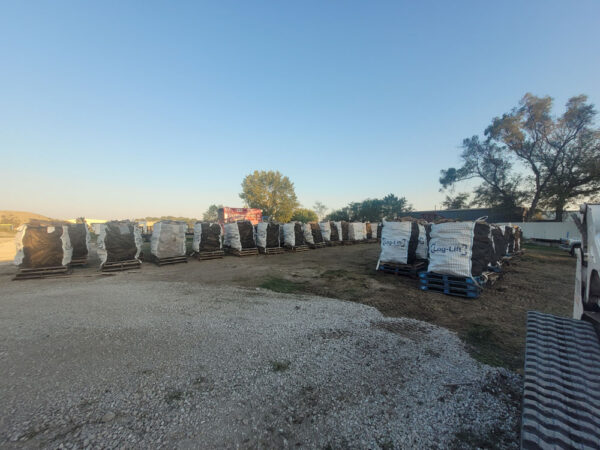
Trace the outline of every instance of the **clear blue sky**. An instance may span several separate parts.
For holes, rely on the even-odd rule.
[[[405,196],[418,209],[432,208],[444,198],[438,191],[439,170],[457,164],[461,139],[482,132],[492,117],[512,109],[526,92],[554,97],[559,112],[569,96],[584,93],[600,107],[600,1],[431,2],[323,1],[270,2],[38,1],[7,1],[0,2],[0,160],[2,179],[1,209],[27,210],[57,217],[121,218],[151,215],[199,216],[212,203],[242,205],[238,195],[243,177],[255,169],[275,169],[292,178],[301,204],[310,208],[317,199],[332,208],[389,193]]]

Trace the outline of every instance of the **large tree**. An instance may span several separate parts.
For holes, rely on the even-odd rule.
[[[598,167],[600,155],[600,131],[593,127],[596,111],[583,94],[569,99],[564,113],[556,118],[552,114],[553,99],[549,97],[538,97],[526,93],[517,107],[508,113],[493,119],[491,124],[485,131],[486,141],[481,141],[476,137],[463,141],[462,167],[442,171],[441,183],[444,188],[469,178],[478,178],[483,182],[475,191],[475,201],[481,204],[511,206],[527,202],[529,219],[541,205],[555,208],[559,221],[566,205],[579,198],[596,192],[600,184],[600,171]]]
[[[291,218],[294,211],[299,204],[298,203],[293,184],[287,176],[283,176],[279,171],[254,171],[253,173],[246,176],[242,183],[242,192],[239,197],[250,207],[262,209],[264,215],[269,216],[274,220],[281,222],[288,222]]]
[[[293,221],[299,221],[305,223],[318,221],[318,216],[316,212],[310,209],[302,208],[297,208],[294,212],[290,220]]]

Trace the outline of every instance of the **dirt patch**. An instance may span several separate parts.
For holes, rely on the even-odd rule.
[[[425,325],[417,322],[413,323],[397,323],[381,321],[372,324],[372,327],[382,329],[402,336],[403,337],[416,341],[422,338],[430,332],[430,328]]]

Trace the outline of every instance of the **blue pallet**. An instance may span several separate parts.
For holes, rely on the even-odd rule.
[[[470,298],[478,298],[481,292],[481,288],[477,283],[483,284],[481,277],[475,277],[475,279],[434,273],[432,272],[424,272],[419,274],[419,289],[426,291],[433,291],[442,293],[449,295]]]

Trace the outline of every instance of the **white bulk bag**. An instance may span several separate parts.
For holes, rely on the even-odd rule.
[[[472,251],[475,222],[448,222],[432,225],[431,229],[429,247],[429,265],[428,270],[435,273],[467,277],[472,277]]]
[[[289,223],[283,224],[283,231],[284,245],[290,247],[294,247],[296,246],[295,241],[295,224],[296,223],[293,222]]]
[[[329,242],[331,239],[331,226],[329,222],[327,221],[328,222],[323,222],[319,223],[319,227],[320,227],[324,242]]]
[[[224,246],[240,251],[242,250],[242,247],[238,225],[237,223],[226,223],[224,226]]]
[[[314,239],[312,234],[312,230],[310,224],[303,223],[302,225],[302,229],[305,241],[308,244],[314,245]]]
[[[349,240],[364,240],[366,237],[366,228],[364,224],[360,222],[352,222],[348,224],[348,236]]]
[[[419,235],[418,236],[418,244],[416,250],[416,257],[419,259],[428,259],[428,246],[425,226],[418,224]]]
[[[102,267],[106,262],[108,258],[108,254],[105,243],[107,232],[107,228],[109,224],[114,225],[111,221],[103,224],[98,224],[99,233],[97,239],[97,253],[100,260],[100,266]],[[116,222],[117,228],[121,235],[133,233],[134,242],[136,247],[136,252],[134,258],[138,259],[141,252],[142,244],[142,237],[140,228],[134,225],[132,226],[133,232],[129,228],[130,224]]]
[[[267,234],[268,222],[259,222],[256,227],[256,234],[255,238],[257,247],[266,248],[267,246]]]
[[[194,233],[193,237],[192,248],[194,252],[199,252],[200,242],[201,244],[202,228],[202,223],[197,221],[194,225],[193,230]]]
[[[338,232],[339,241],[343,241],[342,225],[341,221],[336,221],[338,222],[334,222],[334,224]]]
[[[384,221],[381,240],[381,252],[379,260],[382,262],[406,264],[408,263],[408,252],[412,229],[412,222],[388,222]]]
[[[185,256],[186,252],[186,236],[187,224],[172,222],[162,221],[154,224],[152,233],[150,246],[151,250],[151,254],[159,258],[165,258],[181,256]]]

